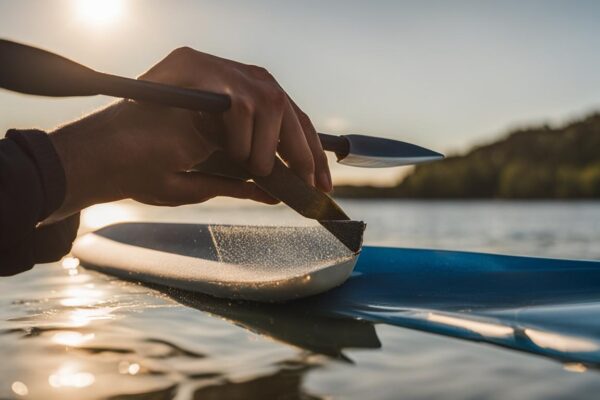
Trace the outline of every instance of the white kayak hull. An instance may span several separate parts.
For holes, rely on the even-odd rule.
[[[208,294],[216,297],[269,302],[281,302],[319,294],[342,284],[351,275],[357,260],[357,255],[351,253],[328,232],[320,227],[286,227],[144,223],[128,223],[109,226],[78,238],[72,251],[85,267],[127,279],[161,285]]]

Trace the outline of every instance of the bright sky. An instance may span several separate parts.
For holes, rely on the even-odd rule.
[[[459,151],[493,138],[514,126],[541,122],[560,123],[600,107],[600,2],[596,1],[342,1],[260,1],[238,0],[227,1],[95,0],[0,0],[0,37],[42,46],[102,71],[135,77],[176,47],[186,45],[221,56],[267,67],[305,110],[320,131],[335,133],[359,133],[397,138],[444,152]],[[0,132],[12,127],[52,127],[109,102],[108,98],[60,99],[36,98],[0,91]],[[396,178],[401,170],[364,170],[348,167],[336,167],[334,179],[338,182],[386,183]]]

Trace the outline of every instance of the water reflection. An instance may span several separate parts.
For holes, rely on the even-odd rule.
[[[238,326],[274,339],[312,352],[350,361],[342,352],[346,348],[379,349],[381,344],[378,338],[373,323],[349,318],[335,318],[317,315],[309,310],[303,305],[290,303],[282,304],[270,304],[220,299],[200,294],[152,285],[152,287],[166,294],[171,298],[182,304],[216,316],[224,318]]]
[[[468,330],[478,334],[484,337],[508,338],[513,336],[513,327],[495,323],[479,321],[442,314],[436,313],[428,313],[426,318],[431,322]]]
[[[80,262],[78,258],[69,256],[62,258],[61,264],[63,269],[67,270],[68,274],[71,276],[77,275],[79,271],[78,270],[79,265],[80,267]]]
[[[114,308],[110,307],[102,307],[104,308],[82,309],[76,309],[68,313],[67,316],[68,325],[72,327],[82,327],[88,325],[93,321],[106,320],[110,320],[116,318],[112,313]]]
[[[587,371],[588,369],[584,364],[580,363],[566,363],[563,365],[563,369],[570,372],[582,373]]]
[[[27,385],[20,381],[16,381],[12,383],[11,388],[11,389],[16,395],[21,396],[26,396],[30,393],[29,392]]]
[[[122,202],[116,203],[107,203],[95,205],[87,208],[82,212],[81,219],[81,226],[83,230],[88,230],[97,229],[115,223],[120,222],[133,221],[137,219],[138,214],[136,206]]]
[[[284,366],[275,373],[247,381],[241,382],[235,382],[227,381],[220,383],[203,387],[195,391],[191,398],[195,400],[214,399],[263,399],[318,400],[324,398],[320,396],[315,396],[308,393],[302,388],[303,379],[306,373],[311,370],[311,365],[298,365]]]
[[[417,331],[387,327],[377,329],[386,346],[384,351],[347,352],[344,348],[359,347],[362,340],[341,338],[373,327],[368,322],[360,325],[334,323],[328,335],[329,318],[313,320],[302,315],[324,310],[321,304],[267,309],[261,312],[235,304],[228,306],[221,301],[211,310],[211,299],[195,295],[171,297],[194,308],[181,307],[142,286],[126,284],[79,267],[76,259],[66,259],[62,264],[36,267],[27,273],[0,281],[0,358],[0,399],[112,399],[262,398],[315,399],[317,393],[341,398],[337,388],[351,388],[344,393],[351,398],[492,398],[509,390],[511,398],[574,398],[591,397],[600,390],[598,374],[582,373],[594,367],[587,359],[600,359],[598,351],[571,354],[558,365],[538,357],[529,357]],[[426,331],[435,325],[440,333],[484,342],[486,336],[506,347],[508,341],[494,324],[514,323],[514,341],[519,349],[560,356],[554,348],[591,350],[600,330],[600,301],[597,291],[600,272],[557,264],[555,272],[541,275],[537,269],[510,276],[493,269],[491,274],[465,281],[424,269],[415,263],[414,274],[405,273],[400,283],[384,275],[370,281],[368,273],[345,286],[345,296],[339,296],[339,309],[347,311],[350,293],[362,298],[372,292],[368,309],[358,309],[364,317]],[[543,216],[533,213],[541,207],[524,206],[512,224],[497,210],[505,205],[435,205],[378,203],[373,207],[364,202],[351,204],[350,214],[364,216],[370,223],[369,238],[398,246],[398,238],[411,245],[455,248],[470,243],[471,248],[488,240],[499,247],[490,250],[585,257],[598,257],[598,205],[573,207],[594,211],[583,215],[564,212],[564,206],[551,206]],[[253,218],[256,223],[266,214],[259,208],[219,210],[214,208],[156,209],[146,210],[158,219],[197,222],[222,218],[234,224]],[[529,239],[517,243],[488,235],[502,222],[507,233],[515,227],[523,229],[523,221],[547,221],[547,231],[560,234],[565,246],[540,250]],[[344,364],[313,353],[332,354],[343,351],[357,360],[357,365]],[[563,329],[581,336],[587,345],[549,336]],[[247,334],[247,329],[306,350],[301,351]],[[488,218],[467,218],[475,206]],[[433,226],[422,221],[436,222],[441,232],[422,231]],[[91,373],[94,382],[80,389],[75,382],[90,382]],[[53,374],[55,383],[65,385],[55,389],[48,380]],[[443,303],[453,305],[452,309],[433,309]],[[255,312],[255,320],[245,320],[245,313]],[[559,310],[551,303],[570,304]],[[240,330],[220,319],[244,326]],[[425,319],[430,310],[436,322]],[[60,371],[66,365],[73,365],[72,371]],[[454,222],[477,221],[472,226]],[[281,212],[274,219],[268,220],[279,224]],[[214,314],[214,319],[195,308]],[[571,225],[559,221],[581,221]],[[556,214],[565,216],[553,223]]]
[[[67,346],[73,347],[82,345],[84,343],[94,339],[96,334],[90,333],[85,334],[75,331],[62,331],[54,334],[51,339],[54,343]]]
[[[96,289],[83,287],[70,287],[64,290],[64,298],[60,300],[60,304],[67,307],[89,307],[98,305],[104,301],[104,293],[101,291]]]
[[[555,333],[545,332],[538,330],[529,328],[524,330],[525,335],[536,345],[540,347],[566,353],[594,352],[600,350],[600,346],[595,342],[587,339]]]
[[[119,363],[118,368],[119,373],[123,374],[136,375],[140,372],[141,368],[140,364],[136,362],[132,362],[125,360],[124,360]]]
[[[62,367],[57,371],[49,376],[48,383],[54,388],[84,388],[91,385],[95,382],[95,378],[94,374],[87,372],[78,370],[76,366],[67,365]]]
[[[203,334],[183,333],[167,325],[159,327],[161,318],[174,322],[179,320],[169,310],[175,308],[175,315],[183,309],[166,297],[140,286],[122,283],[79,268],[75,259],[60,263],[61,278],[52,277],[52,293],[47,291],[41,303],[31,303],[36,313],[13,322],[21,327],[6,335],[20,334],[28,339],[28,345],[21,348],[22,362],[11,368],[11,375],[6,377],[11,398],[21,396],[62,400],[99,398],[112,399],[229,398],[267,398],[318,399],[307,391],[303,383],[308,372],[321,367],[328,359],[315,353],[345,359],[342,350],[349,347],[380,348],[373,325],[357,321],[305,316],[302,310],[288,307],[235,303],[183,292],[169,292],[171,298],[252,331],[299,347],[306,351],[299,352],[254,339],[260,349],[271,349],[271,360],[257,349],[230,353],[226,347],[236,345],[243,334],[234,339]],[[147,320],[156,311],[153,329],[146,331],[136,318],[141,309]],[[203,320],[213,320],[203,312]],[[40,367],[32,368],[30,362],[36,362]],[[195,309],[185,308],[187,313],[193,313]],[[79,269],[77,276],[68,272]],[[219,348],[221,341],[230,344]],[[6,394],[0,391],[0,399]],[[205,328],[213,329],[209,323]]]
[[[62,268],[67,271],[69,278],[68,284],[62,290],[58,291],[58,303],[65,308],[60,310],[60,314],[64,315],[65,324],[70,327],[76,328],[88,325],[93,321],[114,319],[113,313],[114,307],[103,306],[109,301],[109,294],[105,291],[96,287],[95,283],[89,281],[93,278],[88,274],[79,274],[79,268],[80,264],[78,259],[73,257],[65,257],[61,262]],[[72,341],[76,339],[72,332],[69,337]],[[63,335],[63,339],[67,337]]]

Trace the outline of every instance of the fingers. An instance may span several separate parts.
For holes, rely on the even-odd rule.
[[[252,143],[251,155],[248,161],[248,166],[253,173],[260,176],[266,176],[272,171],[278,146],[285,103],[287,101],[285,93],[279,90],[272,88],[263,101],[264,105],[258,108],[255,116]]]
[[[327,163],[318,138],[310,120],[289,98],[273,77],[266,69],[253,65],[248,65],[224,59],[183,47],[174,51],[156,66],[141,77],[151,80],[226,94],[231,97],[231,108],[223,114],[222,120],[224,125],[223,140],[219,142],[229,156],[238,162],[245,164],[253,174],[263,176],[271,173],[277,152],[298,175],[311,185],[326,191],[331,190],[331,180]],[[200,135],[207,135],[202,130]]]
[[[316,183],[319,188],[324,191],[329,192],[333,189],[331,175],[326,154],[323,149],[317,132],[309,117],[297,105],[290,97],[290,101],[294,109],[302,127],[309,146],[312,153],[315,165],[315,169]]]
[[[232,98],[232,105],[230,110],[225,114],[224,123],[226,129],[227,135],[225,142],[225,149],[228,155],[234,160],[241,163],[245,163],[250,157],[252,146],[252,140],[254,125],[254,116],[255,106],[251,98],[243,96],[237,96]]]
[[[295,112],[289,100],[287,106],[284,112],[281,131],[280,135],[279,152],[282,157],[293,170],[311,186],[315,186],[315,165],[312,153],[301,125]]]
[[[230,112],[225,113],[224,118],[226,127],[227,145],[225,149],[228,155],[237,161],[245,164],[253,174],[261,176],[269,175],[272,170],[279,141],[282,121],[287,103],[287,95],[279,87],[264,79],[264,75],[255,67],[250,70],[252,77],[260,73],[261,79],[245,85],[239,92],[245,95],[231,94],[232,108]]]
[[[185,172],[181,173],[174,173],[166,177],[160,187],[156,188],[153,198],[150,202],[152,204],[176,206],[186,204],[191,204],[203,202],[218,196],[223,196],[244,199],[248,199],[268,204],[277,204],[279,201],[273,198],[253,183],[239,180],[205,174],[197,172]]]

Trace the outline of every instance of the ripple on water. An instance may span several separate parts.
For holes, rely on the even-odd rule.
[[[74,258],[61,263],[44,265],[14,277],[0,279],[0,387],[0,398],[82,399],[105,399],[268,398],[311,399],[316,398],[512,398],[593,398],[600,390],[600,379],[583,363],[561,363],[473,343],[388,326],[338,325],[321,337],[328,322],[300,318],[287,308],[275,311],[245,308],[236,303],[213,303],[201,297],[168,296],[143,286],[128,283],[80,268]],[[492,251],[570,257],[600,257],[598,248],[600,208],[596,203],[569,207],[547,204],[538,206],[443,203],[347,202],[345,207],[351,216],[370,222],[366,241],[380,244]],[[266,216],[264,208],[222,209],[208,206],[169,210],[154,208],[147,212],[154,219],[206,222],[219,212],[231,223],[254,223]],[[274,208],[270,222],[277,224],[290,218],[284,207]],[[354,364],[317,355],[328,351],[335,358],[342,347],[359,348],[343,352]],[[437,316],[438,322],[451,325],[465,322]],[[468,329],[494,328],[470,323]],[[549,338],[539,334],[533,336],[542,344]],[[373,311],[402,313],[406,311],[394,309]],[[280,344],[293,343],[304,350]]]
[[[283,367],[272,360],[294,359],[296,352],[271,342],[258,342],[245,331],[230,332],[225,321],[198,314],[198,327],[190,323],[187,310],[159,292],[82,269],[72,260],[59,269],[54,265],[39,267],[30,272],[30,281],[21,282],[23,299],[10,299],[9,305],[18,308],[20,315],[0,321],[0,355],[12,360],[10,365],[0,364],[0,382],[10,384],[0,390],[0,397],[24,396],[48,399],[122,398],[125,394],[136,394],[143,398],[171,398],[177,393],[188,393],[192,396],[211,396],[215,393],[238,394],[267,383],[276,390],[282,390],[281,381],[298,388],[301,373],[287,365]],[[249,341],[256,351],[241,357],[231,344]],[[155,314],[152,322],[145,321],[149,314]],[[249,362],[255,367],[248,371]],[[10,279],[21,280],[21,275]],[[306,366],[304,361],[296,364]],[[218,346],[223,350],[219,355]]]

